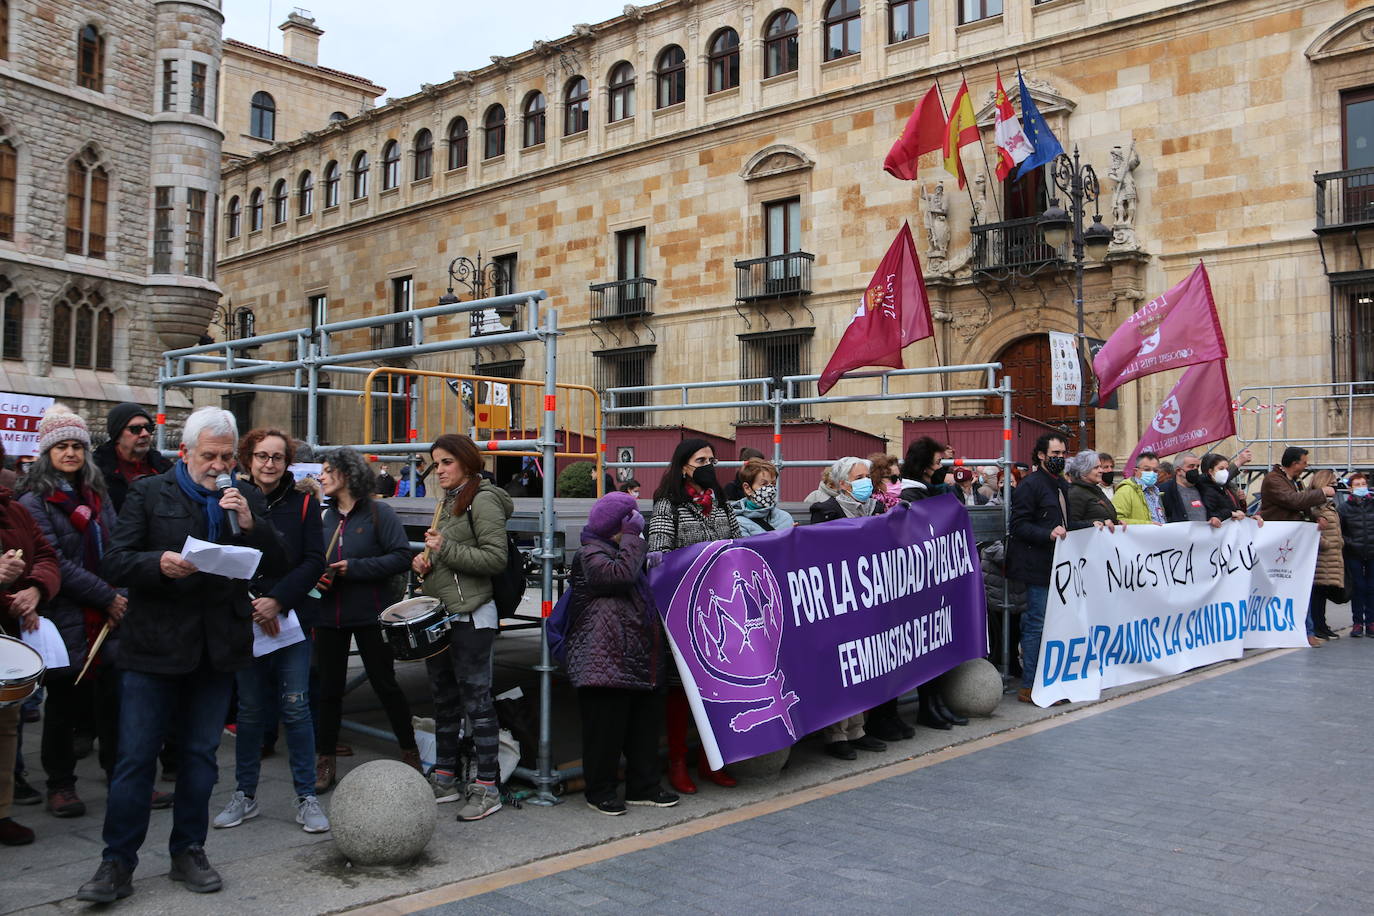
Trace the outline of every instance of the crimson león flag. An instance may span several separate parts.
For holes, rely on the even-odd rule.
[[[911,342],[932,336],[933,326],[926,289],[909,225],[904,223],[863,294],[863,298],[819,380],[818,391],[823,396],[846,371],[867,366],[903,368],[901,350]]]
[[[1150,450],[1163,457],[1227,438],[1235,433],[1235,427],[1231,393],[1224,360],[1220,359],[1194,366],[1186,371],[1161,404],[1144,435],[1133,451],[1125,466],[1132,469],[1140,452]]]
[[[932,86],[913,111],[901,134],[887,155],[883,166],[885,171],[897,178],[905,180],[916,180],[919,157],[925,153],[942,149],[945,139],[946,121],[936,86]]]

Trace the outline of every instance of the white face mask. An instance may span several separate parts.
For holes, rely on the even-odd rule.
[[[1225,469],[1222,469],[1214,472],[1213,477],[1214,481],[1219,485],[1225,485],[1229,479],[1229,471]]]

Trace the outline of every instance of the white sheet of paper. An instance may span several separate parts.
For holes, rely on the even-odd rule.
[[[306,636],[294,610],[290,610],[284,615],[277,616],[281,631],[275,636],[268,636],[257,623],[253,623],[254,639],[253,653],[255,657],[260,657],[282,648],[304,641]]]
[[[199,571],[235,579],[251,579],[258,567],[262,554],[258,549],[248,547],[216,544],[188,536],[181,552],[183,558],[194,565]]]
[[[21,635],[23,641],[40,654],[46,667],[51,670],[68,667],[71,663],[65,644],[56,626],[49,617],[39,617],[39,629],[32,631],[24,631]]]

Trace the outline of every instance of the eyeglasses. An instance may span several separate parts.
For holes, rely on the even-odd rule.
[[[887,475],[886,480],[892,483],[898,483],[901,479],[900,475],[894,475]]]
[[[125,428],[128,432],[132,433],[136,436],[140,436],[151,432],[152,428],[151,424],[144,423],[142,424],[130,425]]]
[[[718,459],[714,457],[709,457],[707,458],[703,458],[693,459],[689,462],[692,466],[701,467],[717,465]]]
[[[286,456],[281,454],[271,454],[264,452],[253,452],[252,458],[263,464],[284,464],[286,461]]]

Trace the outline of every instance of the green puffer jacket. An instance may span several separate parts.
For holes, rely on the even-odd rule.
[[[423,581],[422,594],[440,600],[449,612],[470,614],[493,597],[490,578],[505,567],[507,559],[506,523],[514,510],[514,502],[506,492],[483,479],[470,509],[458,517],[446,513],[440,520],[438,529],[443,537],[442,545],[432,558],[433,568]]]

